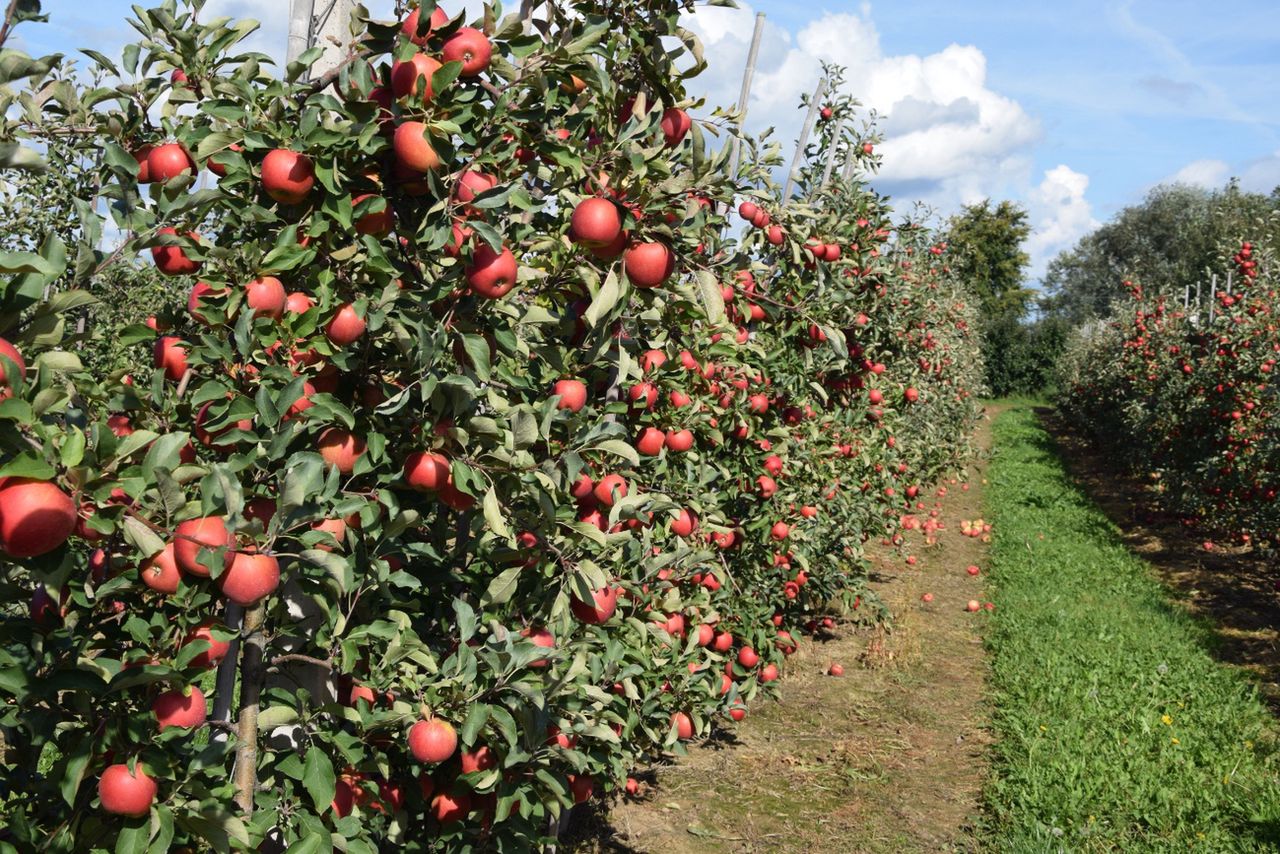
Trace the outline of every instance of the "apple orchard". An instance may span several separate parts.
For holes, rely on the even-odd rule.
[[[95,197],[71,204],[72,235],[32,234],[32,251],[0,253],[0,579],[6,604],[0,627],[0,850],[528,850],[555,837],[557,820],[576,803],[623,794],[631,773],[744,716],[752,700],[777,688],[788,656],[824,617],[874,621],[883,615],[865,587],[864,542],[896,533],[921,491],[965,458],[981,375],[969,299],[935,233],[893,213],[864,182],[877,163],[874,128],[855,125],[856,103],[833,87],[801,162],[795,199],[782,200],[780,145],[739,135],[733,111],[705,111],[684,86],[703,69],[700,44],[677,23],[691,2],[629,0],[542,6],[528,24],[492,5],[478,21],[427,3],[390,22],[354,18],[355,48],[337,71],[310,79],[315,50],[281,73],[240,45],[255,27],[170,1],[130,21],[140,39],[116,58],[89,51],[94,82],[13,52],[5,70],[5,164],[18,170],[56,146],[90,170]],[[97,281],[128,265],[152,265],[164,277],[163,306],[105,329],[77,325]],[[106,371],[87,367],[94,340],[125,346],[129,363]],[[742,165],[728,168],[736,137]]]

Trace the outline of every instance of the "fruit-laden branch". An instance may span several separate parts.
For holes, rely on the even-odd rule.
[[[17,10],[18,0],[10,0],[5,15],[3,22],[0,26],[0,47],[3,47],[13,26]]]
[[[265,604],[259,603],[245,612],[243,625],[242,640],[240,703],[237,736],[238,740],[235,777],[236,801],[246,815],[252,813],[257,780],[258,716],[260,695],[265,679],[263,656],[265,641],[263,630]]]

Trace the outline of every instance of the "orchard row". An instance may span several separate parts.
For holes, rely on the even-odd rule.
[[[1068,415],[1122,454],[1126,463],[1149,480],[1162,506],[1183,516],[1184,523],[1207,528],[1206,548],[1212,548],[1217,535],[1237,544],[1273,545],[1280,536],[1280,418],[1275,377],[1280,353],[1280,334],[1276,318],[1277,292],[1268,252],[1246,241],[1228,252],[1235,276],[1233,288],[1215,291],[1211,304],[1186,306],[1181,296],[1145,292],[1140,284],[1125,282],[1130,298],[1107,326],[1081,339],[1067,355],[1061,400]]]
[[[981,372],[966,289],[951,278],[940,242],[921,225],[899,221],[862,178],[876,163],[873,129],[853,129],[854,101],[833,95],[791,201],[771,181],[779,151],[742,137],[744,168],[727,175],[729,114],[696,119],[683,82],[701,69],[699,45],[678,23],[686,4],[649,0],[552,6],[528,28],[494,7],[473,23],[426,3],[398,22],[364,21],[349,62],[315,83],[269,77],[260,56],[235,52],[251,28],[226,20],[206,22],[171,1],[133,21],[143,39],[119,60],[93,55],[110,87],[60,90],[30,134],[95,163],[98,195],[127,242],[118,253],[99,252],[100,216],[84,205],[72,247],[53,239],[4,290],[1,392],[0,575],[9,606],[0,625],[0,686],[5,744],[0,843],[72,851],[114,840],[118,851],[217,846],[281,851],[323,834],[347,850],[526,850],[554,836],[555,819],[575,803],[625,788],[631,771],[747,714],[748,702],[773,687],[803,635],[836,618],[879,619],[866,588],[862,546],[922,508],[919,492],[964,459]],[[134,363],[102,376],[82,367],[67,317],[88,301],[80,285],[141,251],[173,285],[154,317],[104,333],[134,346]],[[860,166],[854,180],[821,181],[831,147]]]

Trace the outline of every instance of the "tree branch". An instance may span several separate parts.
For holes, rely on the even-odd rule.
[[[258,716],[260,696],[265,679],[265,670],[263,666],[265,604],[259,603],[246,612],[244,618],[241,665],[240,707],[237,736],[238,740],[235,770],[236,801],[245,815],[253,814],[256,773],[258,746]]]
[[[16,15],[18,0],[10,0],[8,7],[5,13],[4,20],[0,27],[0,48],[4,45],[14,24],[14,19]]]
[[[270,660],[270,666],[274,668],[286,663],[295,662],[309,664],[331,670],[333,665],[332,659],[326,659],[324,660],[301,654],[290,653],[277,656]]]

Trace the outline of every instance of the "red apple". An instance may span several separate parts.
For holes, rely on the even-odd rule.
[[[405,480],[412,488],[424,491],[437,491],[443,489],[451,480],[451,465],[449,459],[441,454],[428,452],[416,452],[406,459],[404,469]]]
[[[246,294],[246,303],[253,311],[255,317],[270,317],[279,320],[283,315],[287,298],[284,287],[280,280],[272,276],[262,276],[251,281],[245,286]]]
[[[156,783],[145,771],[140,764],[136,764],[132,773],[126,763],[116,763],[105,769],[98,783],[98,794],[102,809],[111,814],[135,817],[140,817],[148,814],[159,790]]]
[[[209,577],[213,568],[212,564],[200,563],[199,554],[202,548],[221,550],[229,549],[233,542],[232,535],[226,525],[226,518],[221,516],[212,516],[188,520],[178,524],[174,532],[174,555],[178,568],[191,575],[199,577]],[[234,555],[231,551],[225,551],[221,559],[223,568],[229,566]]]
[[[684,740],[692,738],[694,733],[694,726],[692,720],[689,715],[683,712],[675,712],[670,716],[671,723],[675,728],[679,739]]]
[[[605,623],[615,612],[621,588],[610,586],[593,591],[593,601],[589,603],[581,601],[575,597],[571,599],[570,606],[573,613],[583,622],[588,624],[597,625]]]
[[[518,265],[511,251],[503,246],[500,253],[494,251],[487,243],[481,242],[474,251],[470,265],[465,269],[465,277],[473,292],[482,297],[496,299],[506,295],[516,284],[518,272]]]
[[[580,411],[585,405],[587,397],[587,389],[585,384],[579,380],[563,379],[556,382],[553,387],[553,394],[561,399],[557,403],[557,408],[575,413]]]
[[[610,200],[598,197],[585,199],[576,206],[571,217],[570,230],[574,240],[589,246],[606,246],[617,240],[622,228],[622,221],[616,205]]]
[[[42,555],[57,549],[70,537],[78,522],[76,503],[54,483],[30,478],[9,477],[0,479],[0,550],[12,558],[24,558]]]
[[[223,594],[231,601],[246,608],[252,606],[276,590],[279,584],[280,572],[278,561],[272,556],[248,552],[237,552],[227,570],[217,579],[217,583]]]
[[[628,485],[624,478],[616,474],[608,474],[600,479],[593,490],[593,494],[597,502],[604,507],[612,507],[616,501],[626,496],[628,492]]]
[[[13,363],[12,368],[14,372],[11,378],[7,373],[7,369],[4,362],[0,360],[0,400],[12,396],[12,381],[26,376],[26,364],[18,350],[7,340],[0,338],[0,356]]]
[[[419,174],[435,170],[441,165],[438,154],[427,139],[428,128],[425,123],[414,121],[405,121],[396,128],[393,141],[393,148],[398,168]]]
[[[341,347],[346,346],[356,341],[364,334],[367,324],[352,304],[348,303],[341,306],[330,320],[326,327],[326,335],[333,344]]]
[[[484,33],[474,28],[462,27],[445,42],[442,53],[445,62],[462,62],[461,76],[470,77],[478,75],[489,66],[492,53],[492,45]]]
[[[415,722],[408,732],[408,744],[412,755],[419,763],[441,763],[452,757],[457,748],[458,738],[454,727],[446,721],[435,717]]]
[[[261,169],[262,182],[265,190],[272,199],[284,204],[298,204],[305,200],[315,186],[315,175],[314,166],[310,158],[297,152],[285,149],[274,149],[265,156]]]
[[[341,427],[330,427],[320,434],[317,445],[320,454],[327,464],[334,467],[342,474],[351,474],[357,460],[366,450],[366,444],[364,439]]]
[[[145,585],[158,592],[171,595],[177,592],[181,578],[181,574],[174,555],[174,546],[171,542],[162,550],[144,562],[139,568],[139,572],[141,579]]]
[[[665,282],[675,270],[675,256],[666,245],[658,242],[633,243],[624,253],[624,268],[628,278],[637,288],[654,288]]]
[[[161,731],[171,726],[187,728],[203,725],[207,719],[207,707],[205,695],[197,686],[189,685],[185,690],[175,689],[162,693],[153,701],[152,709]]]
[[[682,142],[692,127],[692,120],[684,110],[674,107],[665,109],[660,125],[667,146],[673,147]]]
[[[177,245],[158,245],[151,248],[153,260],[158,270],[163,274],[169,276],[191,275],[197,272],[202,266],[202,262],[192,259],[186,255],[182,247]],[[177,235],[177,230],[171,227],[164,227],[157,230],[157,235]],[[194,241],[199,241],[199,235],[194,232],[187,232],[186,237]]]
[[[207,649],[196,654],[188,666],[205,669],[215,666],[227,655],[230,649],[230,642],[217,639],[212,632],[214,628],[222,628],[220,624],[212,620],[207,620],[191,632],[183,641],[183,646],[198,641],[206,641],[209,645]]]
[[[186,173],[195,174],[197,167],[189,154],[184,147],[176,143],[170,143],[155,147],[149,154],[147,160],[149,179],[155,182],[164,183]]]

